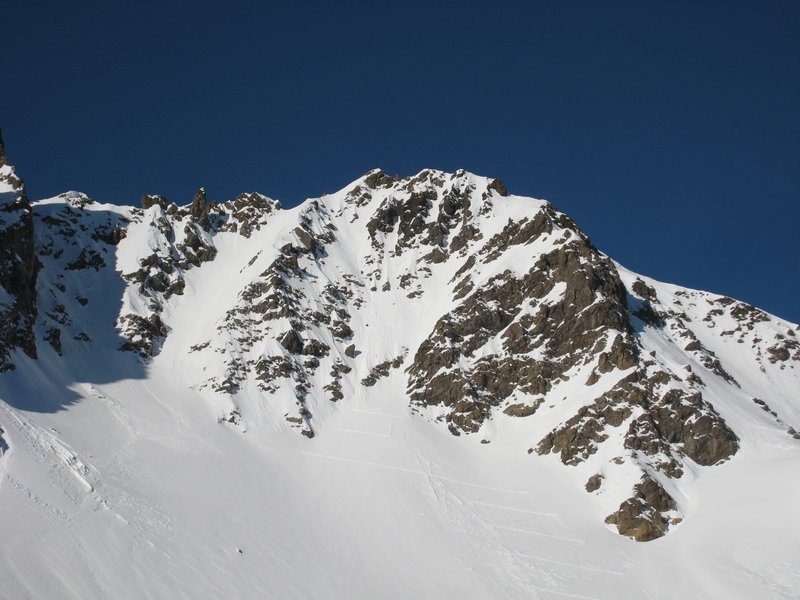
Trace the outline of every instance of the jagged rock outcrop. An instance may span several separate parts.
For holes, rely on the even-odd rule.
[[[0,285],[3,293],[0,297],[0,372],[15,368],[10,355],[17,347],[30,357],[36,358],[37,351],[33,330],[33,325],[37,317],[36,285],[39,262],[36,256],[31,208],[22,179],[17,176],[13,167],[9,163],[0,131]]]
[[[148,299],[148,314],[125,313],[120,316],[118,323],[123,335],[128,341],[121,344],[119,349],[138,352],[143,357],[151,357],[159,351],[170,329],[160,319],[165,306],[173,296],[183,295],[185,287],[185,272],[190,269],[214,260],[218,251],[213,242],[212,220],[210,216],[213,206],[207,202],[205,190],[201,188],[195,194],[192,202],[188,207],[180,208],[163,196],[146,193],[141,200],[143,213],[135,215],[140,219],[148,219],[151,234],[150,253],[140,258],[138,262],[138,269],[124,274],[124,279],[136,288],[140,296]],[[219,218],[215,223],[218,229],[222,222]]]
[[[219,225],[219,230],[236,232],[248,239],[255,232],[260,231],[262,227],[266,225],[271,215],[282,208],[279,202],[257,193],[242,193],[235,200],[224,202],[218,209],[219,213],[226,217],[225,222]]]
[[[204,229],[208,230],[210,226],[209,216],[211,208],[212,208],[207,199],[205,189],[201,187],[194,195],[189,211],[190,216]]]
[[[0,458],[8,451],[10,447],[3,434],[6,432],[0,426]]]
[[[674,500],[657,481],[644,474],[641,480],[634,488],[632,496],[621,504],[618,510],[607,517],[605,522],[616,526],[620,534],[630,537],[638,541],[650,541],[666,534],[670,525],[678,524],[683,519],[676,515],[677,506]]]
[[[146,210],[155,205],[160,206],[165,211],[169,213],[171,205],[176,207],[172,210],[173,214],[178,207],[174,205],[164,196],[156,194],[143,194],[140,201],[142,210]]]
[[[475,290],[471,273],[477,261],[471,257],[458,273],[457,297],[467,297],[437,323],[433,333],[420,347],[409,370],[411,375],[409,389],[411,400],[422,405],[442,405],[449,410],[445,417],[453,433],[477,431],[492,410],[517,392],[542,396],[571,369],[612,341],[611,354],[601,353],[601,369],[628,368],[634,364],[638,350],[631,338],[624,288],[611,262],[600,255],[570,223],[550,207],[538,213],[535,219],[508,225],[478,250],[483,265],[499,259],[511,246],[534,244],[542,234],[565,233],[555,248],[544,254],[523,274],[515,275],[507,269]],[[472,357],[495,338],[501,341],[504,353],[486,353],[476,361]]]

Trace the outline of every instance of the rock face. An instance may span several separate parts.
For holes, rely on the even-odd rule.
[[[674,516],[670,518],[676,512],[677,506],[674,500],[658,482],[644,474],[641,480],[634,488],[634,495],[622,503],[617,511],[607,517],[605,522],[616,526],[620,534],[631,537],[637,541],[650,541],[665,535],[670,524],[677,524],[681,521],[680,517]]]
[[[533,244],[543,235],[560,228],[565,234],[552,250],[543,254],[524,272],[516,274],[507,269],[490,279],[480,287],[471,287],[476,261],[468,262],[457,286],[467,294],[464,300],[436,323],[433,333],[419,348],[409,369],[411,376],[409,390],[411,401],[424,405],[440,405],[449,409],[445,418],[454,434],[478,431],[492,409],[519,392],[541,398],[549,392],[553,384],[610,342],[611,351],[601,355],[601,370],[626,369],[635,364],[639,350],[631,339],[631,327],[628,321],[625,290],[612,263],[598,253],[564,216],[547,205],[533,220],[510,224],[488,241],[477,253],[484,265],[495,261],[511,246]],[[499,337],[504,351],[493,353],[481,350]]]
[[[15,368],[10,355],[17,347],[31,357],[36,357],[37,351],[32,328],[37,315],[36,292],[36,283],[39,264],[35,250],[33,224],[31,209],[23,182],[8,163],[2,136],[0,131],[0,284],[4,292],[0,298],[0,372]]]
[[[0,427],[0,459],[2,459],[3,454],[5,454],[9,449],[8,441],[3,437],[4,431],[2,427]]]
[[[503,422],[526,435],[518,450],[533,460],[554,460],[577,472],[615,530],[640,542],[657,538],[679,524],[684,510],[676,495],[704,470],[736,457],[741,441],[733,422],[744,410],[794,443],[798,428],[788,391],[799,386],[800,329],[732,299],[661,284],[633,274],[602,254],[570,218],[547,202],[510,195],[500,180],[429,170],[401,179],[375,169],[340,191],[285,212],[277,201],[252,192],[218,204],[210,202],[202,188],[182,207],[159,195],[144,194],[139,208],[102,205],[75,191],[30,205],[19,180],[0,151],[0,271],[1,297],[0,369],[10,370],[16,348],[35,358],[37,347],[55,361],[83,352],[88,362],[98,353],[127,352],[126,359],[178,365],[191,387],[209,396],[212,406],[226,405],[218,423],[239,428],[263,425],[313,438],[325,433],[327,419],[348,402],[400,398],[412,415],[441,424],[442,433],[488,443]],[[95,323],[100,297],[116,311],[105,323]]]
[[[207,230],[210,226],[209,218],[210,206],[206,197],[206,193],[204,188],[200,188],[195,194],[192,201],[189,212],[191,216],[203,229]]]

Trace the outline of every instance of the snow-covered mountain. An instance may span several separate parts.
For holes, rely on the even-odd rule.
[[[731,298],[665,284],[631,272],[600,252],[572,220],[545,201],[510,195],[498,179],[428,170],[400,180],[374,169],[340,191],[290,208],[251,192],[224,203],[209,203],[203,188],[183,207],[157,195],[143,195],[140,208],[103,204],[74,191],[30,203],[0,144],[0,540],[0,598],[326,598],[423,597],[504,598],[790,598],[800,596],[800,480],[800,327]]]

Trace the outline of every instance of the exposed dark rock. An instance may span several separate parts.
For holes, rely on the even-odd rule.
[[[204,188],[200,188],[194,195],[192,202],[190,206],[189,212],[192,217],[203,229],[208,230],[210,227],[209,215],[211,207],[207,200],[206,193]]]
[[[68,270],[79,270],[93,268],[96,272],[107,265],[99,253],[92,249],[83,248],[80,252],[79,256],[73,261],[67,264],[65,268]]]
[[[176,248],[185,255],[185,261],[178,261],[178,265],[185,269],[189,267],[190,264],[197,267],[201,266],[201,262],[207,262],[212,260],[216,257],[217,251],[216,247],[204,240],[200,231],[196,230],[194,224],[187,224],[184,229],[185,239],[183,243],[176,244]]]
[[[171,202],[164,196],[156,194],[143,194],[140,201],[142,209],[146,210],[155,205],[159,206],[165,210],[167,210]]]
[[[383,246],[383,241],[379,239],[378,233],[387,234],[393,232],[397,227],[397,240],[394,250],[397,255],[401,254],[404,248],[412,247],[417,237],[427,229],[426,221],[433,201],[437,197],[435,192],[430,191],[413,192],[406,198],[391,197],[382,203],[366,225],[374,248],[380,250]]]
[[[790,360],[796,361],[800,361],[800,343],[793,334],[787,337],[778,334],[775,345],[767,348],[768,360],[773,364],[781,362],[786,362]]]
[[[317,357],[321,357],[325,356],[329,353],[330,347],[318,340],[312,339],[306,342],[302,347],[302,354]]]
[[[691,340],[683,347],[685,351],[691,352],[695,353],[700,362],[711,372],[727,381],[736,387],[740,387],[738,383],[723,366],[713,351],[709,350],[699,341],[694,332],[682,323],[682,319],[678,319],[673,325],[679,332],[680,337]]]
[[[772,347],[767,350],[771,356],[771,362],[784,361],[789,360],[790,356],[789,352],[786,348],[776,347]]]
[[[373,367],[369,375],[361,380],[362,385],[369,387],[374,386],[377,382],[380,379],[388,376],[391,368],[397,369],[402,365],[405,359],[405,355],[404,354],[383,362]]]
[[[639,278],[637,278],[632,286],[632,291],[641,298],[650,301],[657,301],[657,295],[655,290],[652,286],[648,286],[644,281]]]
[[[741,387],[732,375],[724,368],[719,360],[713,352],[704,348],[701,361],[708,370],[737,387]]]
[[[345,322],[341,320],[332,320],[332,326],[331,331],[336,338],[343,340],[351,338],[354,332],[349,325]]]
[[[301,336],[294,330],[287,331],[280,339],[279,343],[290,352],[294,354],[302,354],[304,345]]]
[[[276,378],[287,378],[295,374],[299,374],[300,369],[295,362],[284,356],[267,356],[258,360],[255,366],[256,378],[266,383],[263,387],[267,391],[275,391],[270,385]]]
[[[559,453],[563,462],[571,465],[578,464],[596,452],[598,445],[607,438],[606,427],[619,427],[632,416],[635,408],[639,407],[645,411],[630,421],[624,442],[625,448],[650,458],[652,466],[671,477],[681,477],[683,470],[679,457],[685,455],[701,465],[712,465],[731,457],[738,449],[738,440],[724,421],[703,398],[700,392],[689,393],[673,385],[680,379],[664,371],[647,372],[644,368],[640,368],[621,380],[592,404],[579,409],[576,414],[542,439],[537,448],[540,454],[554,452]]]
[[[158,314],[153,314],[146,318],[132,313],[118,318],[123,334],[128,340],[120,346],[120,350],[136,352],[143,357],[151,357],[156,354],[168,333],[168,329]]]
[[[346,365],[341,360],[337,360],[330,373],[332,381],[323,388],[325,391],[329,392],[329,399],[334,402],[343,399],[341,380],[343,375],[349,373],[352,369]]]
[[[674,500],[657,481],[645,474],[635,487],[633,496],[622,503],[617,511],[608,516],[604,522],[616,525],[620,534],[632,538],[637,541],[650,541],[663,536],[667,531],[670,524],[670,518],[667,513],[678,510]]]
[[[670,443],[681,443],[683,452],[698,464],[708,466],[716,464],[731,457],[739,449],[738,438],[711,406],[704,402],[700,393],[688,394],[674,388],[664,394],[650,412],[661,438]]]
[[[604,433],[606,426],[617,427],[632,414],[632,409],[627,405],[616,402],[614,398],[606,394],[597,399],[592,405],[581,407],[576,414],[559,427],[548,434],[541,440],[537,448],[538,454],[559,453],[563,464],[572,465],[580,463],[596,452],[599,444],[607,439],[608,435]]]
[[[165,291],[165,298],[169,298],[173,295],[183,295],[185,287],[185,281],[182,279],[178,279],[169,284],[169,285]]]
[[[504,197],[508,196],[508,192],[504,185],[500,179],[493,179],[488,186],[489,189],[496,191],[499,195]]]
[[[271,214],[281,209],[279,202],[257,193],[242,193],[232,201],[227,201],[217,208],[221,215],[224,222],[219,225],[219,230],[236,232],[248,239],[254,232],[260,230],[267,222]]]
[[[381,170],[377,169],[369,172],[369,174],[365,177],[364,182],[367,187],[371,189],[377,189],[383,187],[391,187],[397,180],[387,175]]]
[[[29,206],[26,192],[23,180],[15,172],[12,167],[9,173],[0,176],[3,182],[11,186],[15,193],[16,198],[11,201],[19,201]],[[1,129],[0,130],[0,167],[10,166],[6,152]]]
[[[46,312],[46,316],[53,320],[53,321],[62,325],[68,325],[72,323],[64,305],[59,303],[53,306],[50,310]]]
[[[717,302],[724,305],[729,306],[731,316],[746,328],[752,330],[756,323],[770,321],[769,316],[763,311],[749,304],[728,298],[720,298]]]
[[[111,229],[103,227],[98,228],[92,235],[92,239],[95,241],[102,241],[107,244],[115,246],[119,244],[120,241],[126,237],[127,231],[117,224]]]
[[[470,293],[458,306],[438,321],[431,336],[421,344],[409,369],[409,392],[413,403],[428,405],[440,404],[451,409],[446,418],[451,430],[476,431],[495,407],[516,391],[532,394],[545,394],[553,383],[592,352],[601,340],[613,332],[618,338],[602,359],[603,369],[626,369],[636,364],[638,353],[627,316],[626,293],[613,265],[576,233],[572,241],[542,256],[525,275],[517,278],[507,271]],[[534,219],[518,224],[510,223],[502,233],[488,241],[480,252],[490,258],[512,245],[526,243],[563,221],[554,213],[544,209]],[[507,357],[491,356],[471,361],[471,366],[451,370],[458,362],[473,356],[477,350],[502,331]],[[532,313],[523,310],[527,302],[547,296],[557,284],[566,285],[559,301],[539,304]],[[545,359],[531,359],[527,355],[542,347]],[[470,258],[462,269],[474,263]]]
[[[222,421],[233,425],[239,425],[241,421],[241,412],[237,409],[232,409],[227,416],[227,417],[222,419]]]
[[[61,329],[54,327],[49,329],[48,329],[44,336],[45,341],[47,341],[53,348],[56,353],[60,356],[62,355],[61,333]]]
[[[296,227],[294,232],[301,244],[304,249],[312,254],[316,254],[319,248],[317,243],[313,236],[308,232],[300,227]]]
[[[423,257],[420,261],[435,264],[439,264],[444,262],[447,260],[447,256],[444,251],[437,247],[436,247]]]
[[[15,192],[0,194],[0,284],[12,300],[10,304],[0,304],[0,372],[16,368],[10,360],[10,353],[16,348],[22,349],[24,353],[33,358],[37,356],[33,325],[37,318],[36,283],[40,264],[36,255],[33,219],[24,184],[9,165],[0,132],[0,167],[5,167],[4,174],[0,174],[0,182],[9,185]]]
[[[589,478],[585,486],[586,491],[590,493],[598,490],[601,486],[604,476],[600,474],[595,474]]]
[[[526,218],[520,221],[509,221],[501,233],[495,235],[481,248],[480,253],[485,255],[484,262],[491,262],[495,260],[511,246],[534,243],[541,235],[552,233],[555,222],[553,211],[547,207],[538,212],[532,220]]]
[[[637,365],[638,353],[635,346],[625,336],[620,334],[615,337],[610,350],[599,355],[597,368],[600,373],[607,373],[614,369],[626,370]]]
[[[515,417],[527,417],[535,414],[542,402],[540,398],[531,405],[519,403],[510,405],[503,410],[503,413]]]

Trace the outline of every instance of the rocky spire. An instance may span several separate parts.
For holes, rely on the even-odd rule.
[[[0,129],[0,167],[7,165],[7,156],[5,152],[5,149],[2,134],[2,129]]]
[[[191,215],[206,231],[210,225],[209,218],[210,206],[207,200],[205,189],[202,186],[194,195],[190,210]]]
[[[0,206],[7,208],[29,208],[26,191],[23,180],[15,174],[14,167],[9,164],[2,136],[2,131],[0,128]],[[8,192],[14,192],[10,195]]]

